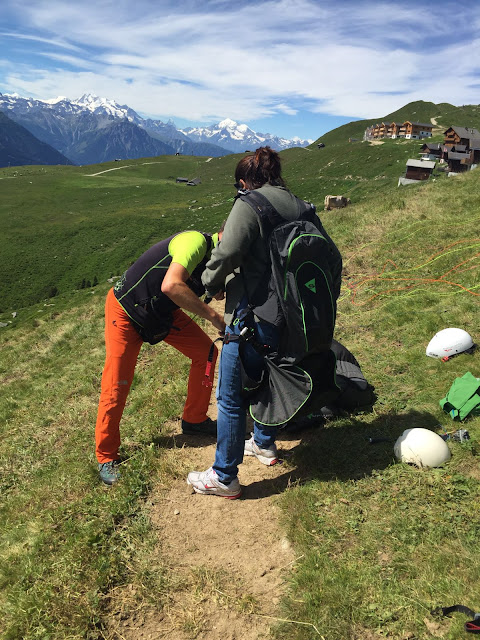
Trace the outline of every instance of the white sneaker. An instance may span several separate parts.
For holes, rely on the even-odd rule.
[[[268,448],[261,448],[255,443],[253,433],[252,436],[249,440],[245,440],[244,451],[244,455],[251,456],[255,456],[261,463],[265,465],[270,466],[277,464],[279,460],[277,448],[275,444],[270,445]]]
[[[235,499],[241,496],[242,490],[238,480],[238,478],[236,478],[228,485],[222,483],[218,478],[217,474],[213,468],[210,468],[203,472],[194,471],[189,473],[187,477],[187,484],[191,486],[196,493],[207,495],[215,495],[231,499]]]

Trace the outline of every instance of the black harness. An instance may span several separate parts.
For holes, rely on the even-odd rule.
[[[454,612],[458,612],[463,613],[468,616],[472,618],[472,619],[466,622],[464,626],[466,632],[476,634],[480,634],[480,613],[476,613],[471,609],[463,605],[458,604],[453,606],[445,607],[439,607],[431,611],[431,615],[442,616],[447,616]]]

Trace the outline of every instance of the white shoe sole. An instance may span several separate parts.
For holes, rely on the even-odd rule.
[[[212,495],[229,499],[235,499],[239,498],[242,494],[242,489],[240,488],[238,492],[230,494],[222,493],[218,492],[218,488],[215,487],[202,489],[197,487],[187,479],[187,485],[191,486],[195,493],[203,495]]]
[[[267,457],[253,451],[248,450],[244,449],[244,455],[249,456],[253,456],[257,458],[261,463],[267,466],[272,466],[278,463],[280,458],[276,457]]]

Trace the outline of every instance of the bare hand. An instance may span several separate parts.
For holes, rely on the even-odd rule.
[[[216,315],[210,320],[212,324],[219,332],[221,334],[225,332],[226,324],[224,320],[223,321],[223,317],[218,314],[214,314]]]

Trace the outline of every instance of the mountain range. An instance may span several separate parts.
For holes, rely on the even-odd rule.
[[[87,94],[76,100],[70,100],[64,97],[44,101],[21,97],[17,95],[0,94],[0,110],[11,120],[23,127],[40,141],[55,149],[65,158],[63,162],[54,162],[51,155],[40,163],[49,164],[92,164],[119,159],[126,159],[177,154],[216,157],[268,145],[277,150],[308,145],[313,141],[297,139],[289,140],[268,134],[256,133],[247,126],[228,119],[210,127],[178,129],[172,119],[167,122],[143,118],[127,105],[120,105],[114,101]],[[30,161],[26,156],[20,164],[38,164],[40,159],[31,157]],[[6,155],[16,156],[12,148]]]
[[[18,124],[1,112],[0,113],[0,167],[9,166],[18,166],[28,164],[45,164],[52,165],[65,164],[69,165],[74,164],[55,149],[46,143],[41,141],[33,135],[25,128]]]

